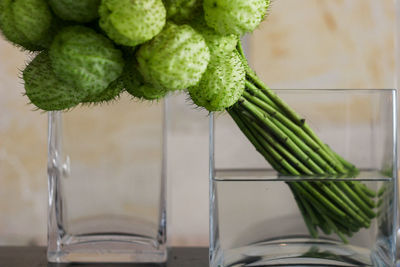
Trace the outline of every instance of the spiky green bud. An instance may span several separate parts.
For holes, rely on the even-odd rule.
[[[33,104],[40,109],[48,111],[67,109],[73,107],[86,97],[86,93],[83,91],[69,85],[58,79],[53,71],[50,59],[46,52],[43,52],[36,56],[33,60],[25,69],[23,72],[23,79],[25,83],[25,90],[28,97]]]
[[[159,33],[165,25],[166,19],[166,10],[161,0],[137,0],[133,1],[129,0],[103,0],[99,9],[100,17],[99,25],[113,41],[119,44],[129,46],[135,46],[151,39]]]
[[[5,38],[14,44],[30,51],[38,51],[42,50],[48,46],[53,36],[53,28],[57,25],[52,26],[52,16],[47,7],[47,4],[41,0],[20,0],[16,1],[8,0],[0,0],[0,29]]]
[[[146,83],[143,77],[137,68],[137,62],[133,56],[127,58],[127,62],[122,77],[126,91],[133,96],[140,99],[150,100],[154,100],[163,98],[167,94],[167,90],[160,88],[156,88],[150,84]]]
[[[49,6],[45,0],[15,0],[12,5],[12,9],[16,28],[32,43],[39,43],[41,40],[46,38],[52,22],[52,15]]]
[[[161,33],[149,42],[142,45],[137,53],[137,58],[139,65],[139,70],[147,82],[158,88],[164,88],[168,90],[174,90],[185,89],[190,86],[196,85],[199,81],[207,66],[210,56],[209,50],[202,35],[196,32],[193,28],[188,25],[176,25],[169,22]]]
[[[167,19],[170,19],[176,23],[180,24],[183,23],[188,22],[192,20],[198,16],[202,16],[202,0],[166,0],[164,1],[167,11]]]
[[[218,33],[226,35],[228,34],[243,35],[244,33],[251,32],[260,24],[266,14],[270,0],[204,0],[203,7],[205,15],[205,19],[208,25],[216,30]]]
[[[99,104],[111,101],[117,99],[123,91],[124,89],[124,84],[122,78],[117,78],[115,81],[111,82],[109,86],[104,90],[100,93],[96,95],[87,97],[81,102],[84,103]]]
[[[140,86],[135,88],[130,88],[130,90],[127,89],[127,92],[136,97],[139,98],[147,100],[156,100],[161,99],[166,96],[168,90],[157,88],[149,84],[144,84]]]
[[[100,93],[108,87],[110,83],[119,77],[123,71],[124,63],[121,50],[115,48],[112,42],[108,39],[89,28],[81,26],[73,26],[65,28],[57,34],[50,48],[49,53],[54,71],[58,77],[68,84],[83,90],[89,95],[94,96]]]
[[[198,85],[188,88],[191,98],[196,105],[206,108],[209,111],[221,111],[231,106],[236,103],[244,91],[245,85],[245,69],[236,49],[230,55],[212,58],[207,69]]]
[[[98,17],[98,10],[101,0],[49,0],[49,3],[55,14],[64,20],[70,21],[74,21],[82,23],[86,23],[92,21]]]
[[[197,31],[202,34],[205,40],[210,51],[211,57],[215,56],[224,55],[229,55],[236,47],[239,40],[239,37],[233,34],[223,35],[218,33],[213,29],[208,26],[203,18],[198,18],[190,25]]]

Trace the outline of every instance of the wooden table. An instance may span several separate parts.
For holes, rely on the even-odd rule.
[[[174,247],[169,250],[169,261],[165,264],[60,264],[48,263],[46,259],[46,249],[43,247],[0,247],[0,267],[60,267],[69,266],[96,267],[130,267],[128,266],[137,267],[208,267],[208,248],[199,247],[193,248],[186,248]]]

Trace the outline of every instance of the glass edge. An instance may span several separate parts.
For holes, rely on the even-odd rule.
[[[214,226],[213,215],[214,208],[213,191],[214,193],[213,181],[215,172],[214,167],[215,169],[214,152],[214,136],[215,132],[214,123],[214,114],[212,111],[209,115],[209,263],[211,267],[211,260],[212,252],[215,246],[215,241],[213,237],[214,235],[214,231],[213,224]]]
[[[394,261],[398,260],[400,256],[400,252],[398,248],[398,238],[397,233],[400,227],[399,216],[399,198],[398,194],[399,192],[398,169],[398,127],[398,94],[396,89],[392,93],[392,97],[393,119],[392,123],[393,127],[393,159],[393,171],[392,175],[394,180],[394,185],[393,200],[396,204],[394,208],[393,221],[393,250],[392,252],[395,257]]]
[[[162,106],[161,111],[162,124],[161,135],[162,142],[161,149],[162,149],[161,156],[161,170],[160,177],[161,181],[160,192],[160,203],[159,220],[158,243],[159,241],[161,246],[168,243],[168,232],[167,228],[168,222],[167,211],[168,207],[167,198],[168,193],[167,190],[167,161],[168,145],[167,134],[169,126],[169,111],[168,94],[161,102]]]
[[[317,92],[323,92],[336,93],[351,92],[355,92],[359,93],[363,92],[368,93],[379,93],[377,92],[391,93],[396,92],[397,89],[393,88],[386,88],[366,89],[357,89],[351,88],[353,89],[337,88],[323,89],[303,88],[295,88],[297,89],[290,88],[286,89],[282,88],[277,89],[273,88],[270,89],[277,92],[283,91],[281,92],[291,92],[289,91],[298,92],[304,91]]]

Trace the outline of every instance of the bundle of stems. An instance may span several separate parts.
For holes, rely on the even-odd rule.
[[[347,177],[356,175],[358,171],[356,167],[344,159],[322,142],[305,121],[257,77],[255,73],[249,66],[240,43],[237,48],[246,69],[246,88],[244,93],[236,104],[227,110],[230,115],[247,138],[278,173],[290,176],[311,176],[326,177],[329,181],[317,180],[287,182],[293,194],[310,234],[314,238],[318,238],[318,228],[327,235],[336,233],[344,243],[348,243],[346,236],[350,237],[361,229],[370,227],[371,221],[376,215],[374,211],[375,205],[374,198],[376,194],[359,181],[335,181],[331,178]]]

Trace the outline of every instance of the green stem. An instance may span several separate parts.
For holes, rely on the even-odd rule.
[[[270,116],[264,112],[256,106],[244,98],[240,98],[239,102],[244,108],[261,122],[272,134],[278,138],[280,142],[290,149],[297,158],[316,173],[322,174],[324,173],[312,159],[298,147],[295,142],[288,137],[285,133],[270,120]],[[304,172],[308,175],[312,175],[314,173]],[[266,133],[265,129],[260,131],[263,133]],[[274,139],[274,144],[278,143]]]
[[[322,142],[301,116],[300,116],[273,91],[263,83],[249,66],[240,43],[239,42],[237,49],[246,71],[245,91],[240,99],[228,112],[244,134],[258,151],[278,172],[289,175],[318,175],[322,177],[326,175],[337,176],[341,174],[355,175],[359,172],[356,167],[341,157]],[[377,194],[359,182],[331,181],[314,180],[312,181],[286,182],[292,191],[305,223],[312,237],[318,237],[317,227],[321,228],[324,233],[329,234],[333,231],[346,243],[348,242],[344,235],[350,236],[363,227],[369,228],[372,218],[376,216],[373,210],[375,203],[372,199]]]
[[[302,129],[293,123],[289,120],[283,115],[279,112],[275,110],[266,103],[256,98],[245,92],[243,95],[245,98],[265,111],[271,116],[271,120],[300,147],[303,151],[315,161],[324,171],[318,173],[324,174],[327,173],[332,174],[336,174],[336,171],[330,166],[328,162],[323,159],[318,153],[317,151],[324,153],[313,140],[306,135]],[[323,157],[330,159],[330,158],[326,153]],[[306,143],[313,145],[314,149],[313,149]],[[334,164],[333,160],[330,164]]]
[[[258,141],[256,137],[252,134],[240,118],[236,111],[232,109],[228,110],[228,111],[231,116],[235,122],[247,138],[253,145],[260,154],[264,156],[264,157],[271,165],[275,170],[281,173],[286,173],[286,172],[280,164],[272,157],[267,152]]]
[[[270,135],[254,122],[249,122],[254,128],[258,133],[260,135],[282,155],[287,159],[298,169],[303,173],[307,175],[313,175],[313,172],[309,169],[301,162],[287,150],[279,143],[274,140],[273,136]]]
[[[292,190],[294,197],[295,200],[302,215],[307,228],[310,234],[313,238],[318,238],[318,232],[313,222],[312,221],[312,217],[307,215],[309,215],[309,214],[304,205],[303,199],[298,197],[300,196],[292,189]]]
[[[294,123],[289,119],[279,110],[270,105],[265,101],[263,97],[258,97],[259,94],[254,93],[254,96],[246,92],[243,95],[244,97],[255,104],[265,111],[273,117],[275,117],[283,124],[292,131],[296,135],[301,138],[302,138],[303,142],[307,144],[313,151],[318,154],[325,160],[335,169],[340,173],[344,173],[343,167],[338,161],[335,157],[325,151],[325,149],[321,148],[319,144],[304,131],[301,127]],[[268,99],[263,93],[262,95]]]

